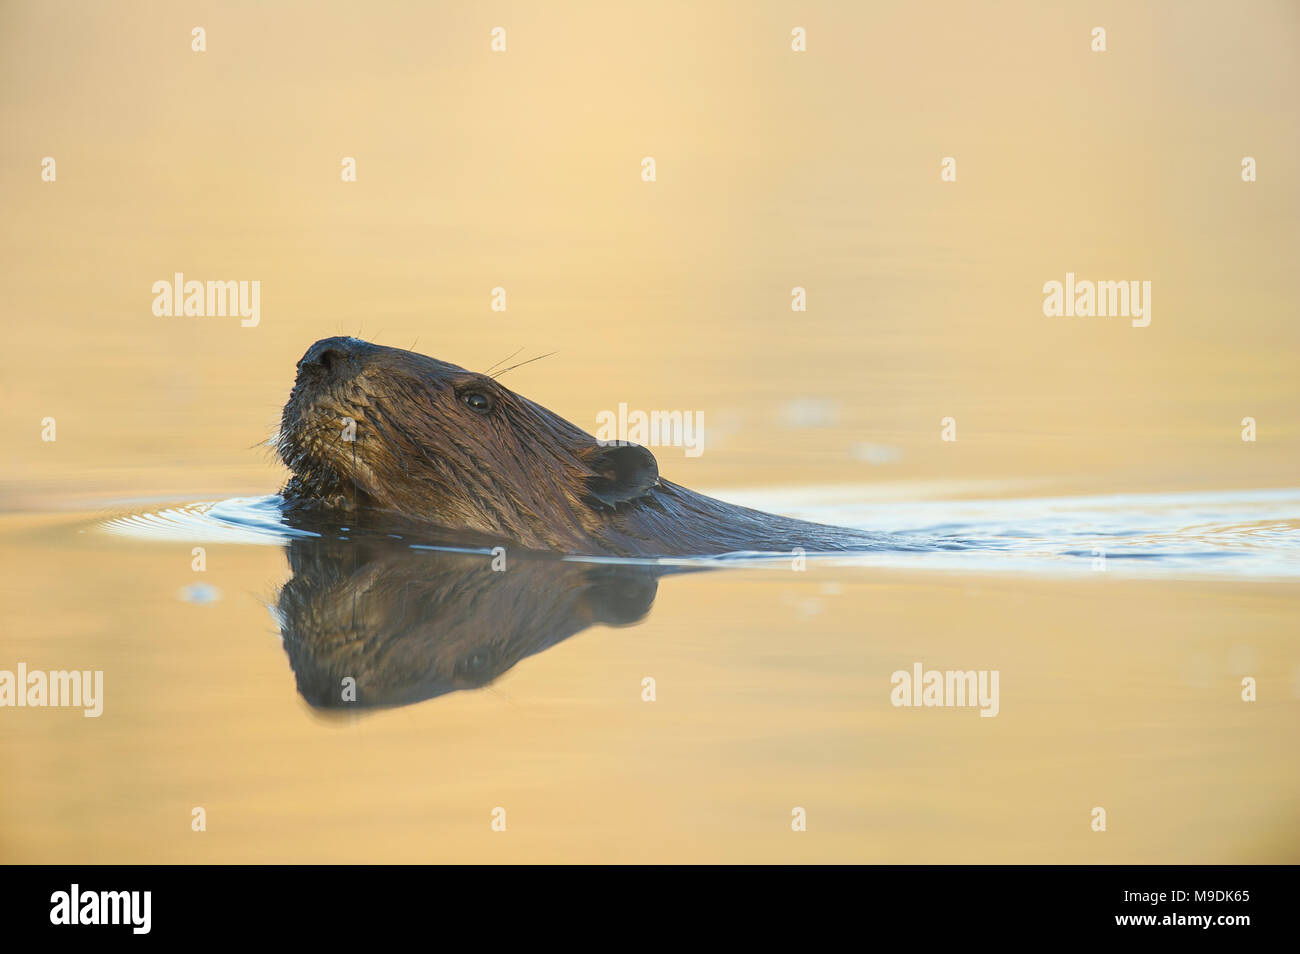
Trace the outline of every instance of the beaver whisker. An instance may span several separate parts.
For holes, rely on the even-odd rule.
[[[498,378],[505,373],[532,362],[554,355],[557,351],[551,352],[508,367],[489,376],[494,379]]]
[[[487,374],[504,362],[511,359],[524,349],[522,345],[514,352],[485,369],[483,373]]]

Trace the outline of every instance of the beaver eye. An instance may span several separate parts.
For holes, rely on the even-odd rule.
[[[460,395],[460,399],[471,408],[476,411],[482,413],[486,413],[492,409],[492,400],[488,395],[480,391],[466,391]]]

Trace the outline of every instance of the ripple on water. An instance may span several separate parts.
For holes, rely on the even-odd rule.
[[[858,488],[858,496],[842,488],[748,491],[718,495],[735,502],[814,521],[844,525],[893,535],[901,549],[818,557],[842,565],[1022,573],[1107,571],[1125,574],[1205,575],[1258,578],[1300,577],[1300,489],[945,501],[872,500],[872,487]],[[110,532],[144,539],[282,545],[295,537],[319,536],[284,524],[278,495],[184,505],[156,512],[115,517],[102,525]],[[789,566],[788,555],[734,554],[727,557],[655,561],[594,557],[574,558],[585,561],[723,565]]]
[[[239,543],[259,545],[281,545],[296,537],[313,537],[319,534],[287,526],[283,521],[279,495],[261,497],[237,498],[214,502],[204,502],[174,507],[155,512],[118,516],[104,522],[102,526],[110,532],[131,537],[160,540],[183,540],[198,543]]]

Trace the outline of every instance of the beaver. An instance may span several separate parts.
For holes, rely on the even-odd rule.
[[[568,554],[631,557],[705,556],[741,552],[830,552],[898,547],[882,535],[793,519],[727,503],[661,478],[655,455],[639,444],[602,442],[560,416],[510,390],[493,377],[403,349],[381,346],[351,337],[329,337],[312,344],[300,361],[275,445],[291,476],[282,492],[285,508],[296,514],[331,515],[354,526],[391,515],[442,530],[463,531],[481,539],[507,541],[526,549]]]

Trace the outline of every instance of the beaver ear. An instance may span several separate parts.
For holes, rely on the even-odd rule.
[[[582,456],[594,474],[586,478],[589,492],[608,506],[614,506],[646,495],[658,482],[657,460],[649,450],[633,443],[604,446],[596,445]]]

